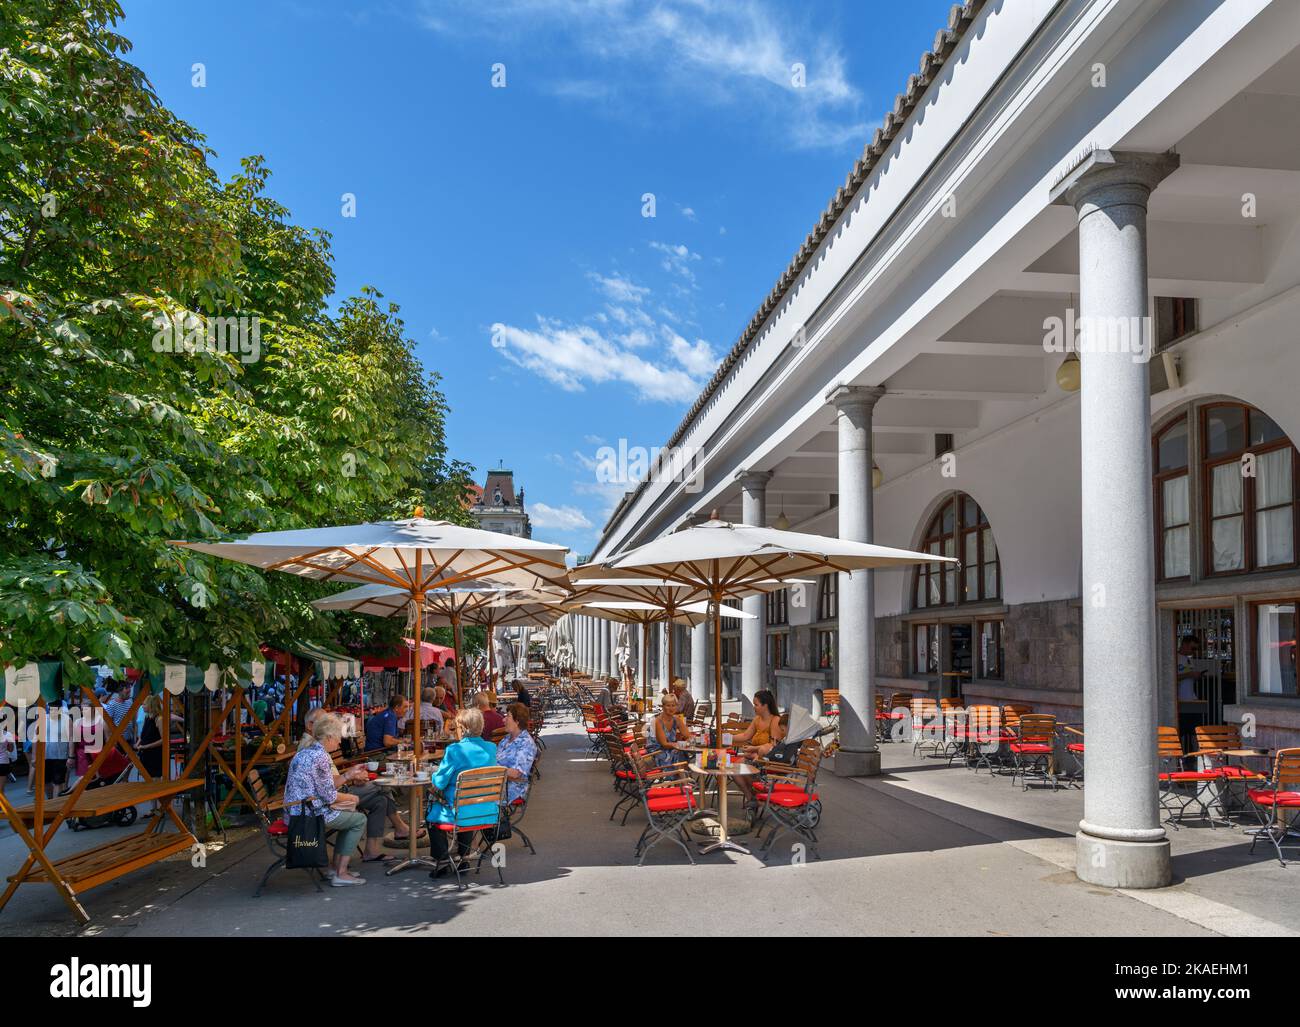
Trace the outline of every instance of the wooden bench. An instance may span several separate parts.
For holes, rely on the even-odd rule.
[[[102,845],[55,861],[52,865],[62,884],[76,895],[179,852],[190,849],[195,842],[190,834],[164,833],[151,829],[123,838],[119,837]],[[9,881],[23,883],[52,883],[44,868],[38,865],[20,879],[17,874],[8,876]]]
[[[96,788],[87,787],[78,798],[72,809],[65,810],[71,795],[53,798],[43,803],[42,820],[48,822],[60,817],[73,817],[80,818],[98,816],[147,802],[163,800],[203,785],[203,781],[198,779],[180,779],[143,782],[123,782]],[[35,806],[31,804],[15,808],[14,812],[25,823],[33,823],[36,818]]]

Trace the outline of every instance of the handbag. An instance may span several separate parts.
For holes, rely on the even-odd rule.
[[[795,741],[776,742],[765,758],[769,762],[778,763],[792,766],[796,760],[802,743]]]
[[[310,800],[304,800],[299,805],[299,813],[290,815],[286,843],[285,867],[291,869],[320,869],[329,865],[326,843],[326,824],[323,812],[313,812]]]

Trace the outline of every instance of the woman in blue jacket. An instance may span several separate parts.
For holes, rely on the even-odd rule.
[[[437,825],[457,822],[455,794],[458,775],[465,770],[495,766],[497,751],[496,744],[482,738],[483,718],[478,709],[465,709],[457,712],[455,724],[460,740],[448,746],[441,762],[431,778],[432,788],[442,796],[442,801],[432,801],[428,813],[431,853],[440,865],[429,876],[440,877],[449,872],[448,831],[441,830]],[[495,826],[500,815],[499,804],[490,802],[469,805],[459,810],[459,827],[476,825]],[[467,854],[473,835],[465,832],[458,840],[458,853],[462,858]]]

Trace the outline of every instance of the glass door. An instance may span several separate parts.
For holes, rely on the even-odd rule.
[[[1237,702],[1234,654],[1234,617],[1230,608],[1177,609],[1175,640],[1175,700],[1178,718],[1178,728],[1186,751],[1195,750],[1195,727],[1204,724],[1223,724],[1223,705]]]

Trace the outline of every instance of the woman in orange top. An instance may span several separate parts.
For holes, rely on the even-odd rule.
[[[761,759],[785,736],[785,730],[781,723],[780,713],[775,696],[770,690],[764,689],[756,693],[753,699],[755,713],[754,718],[748,728],[733,739],[733,747],[744,756],[746,760]],[[744,793],[747,805],[754,800],[753,788],[746,777],[741,776],[735,778]]]

